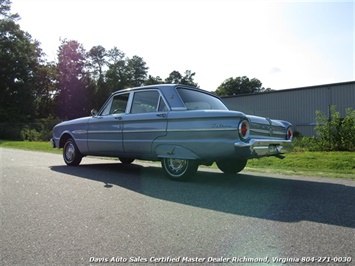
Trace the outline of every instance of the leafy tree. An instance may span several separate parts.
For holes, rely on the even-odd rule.
[[[147,77],[147,72],[148,68],[142,57],[134,56],[130,59],[131,58],[125,58],[125,54],[116,47],[112,48],[114,49],[109,50],[108,55],[109,58],[108,63],[108,69],[106,73],[106,77],[109,89],[112,93],[112,91],[121,90],[130,87],[135,87],[143,85]]]
[[[104,66],[107,64],[106,58],[107,54],[106,50],[103,46],[99,45],[91,48],[87,55],[88,62],[88,66],[93,77],[98,80],[103,79],[104,74],[103,71]]]
[[[39,46],[39,42],[33,40],[30,34],[21,30],[15,20],[20,19],[17,14],[14,15],[10,13],[10,6],[11,2],[7,0],[0,0],[0,121],[15,120],[27,120],[32,118],[35,113],[35,107],[34,103],[36,87],[35,86],[35,80],[41,61],[43,54]]]
[[[188,85],[196,87],[198,87],[198,84],[193,81],[195,80],[193,80],[196,73],[194,72],[193,74],[191,70],[186,70],[185,73],[186,74],[182,77],[181,84]]]
[[[154,77],[150,75],[149,75],[147,79],[144,81],[144,85],[149,85],[162,84],[164,83],[162,79],[161,80],[160,76]]]
[[[137,87],[143,85],[145,80],[146,80],[148,67],[146,66],[146,62],[144,62],[143,58],[138,56],[134,56],[130,59],[128,59],[127,64],[127,71],[129,83],[128,84],[129,87]]]
[[[107,60],[108,54],[106,50],[103,46],[99,45],[91,48],[87,55],[88,65],[89,70],[92,78],[91,83],[92,90],[95,95],[92,100],[95,108],[99,108],[104,102],[110,93],[108,86],[106,82],[105,73],[105,68],[109,62]]]
[[[10,13],[11,7],[11,1],[9,0],[0,0],[0,17],[5,20],[10,20],[15,21],[19,19],[21,17],[16,13],[14,14]]]
[[[174,70],[174,72],[173,70],[165,80],[165,83],[170,84],[180,84],[181,80],[182,80],[182,76],[179,71]]]
[[[194,78],[195,73],[192,73],[191,70],[187,70],[186,69],[185,74],[183,77],[179,71],[173,70],[165,80],[165,83],[172,84],[179,84],[188,85],[196,87],[198,87],[198,84],[194,82],[193,78]]]
[[[124,53],[116,47],[114,47],[108,51],[108,69],[106,73],[106,80],[109,93],[110,92],[123,89],[127,87],[128,81],[127,67]]]
[[[72,40],[63,40],[58,52],[58,80],[57,111],[57,115],[62,119],[70,119],[86,115],[88,114],[90,108],[89,89],[89,83],[87,75],[85,72],[86,57],[86,53],[82,45],[76,41]]]
[[[58,72],[57,74],[57,68],[56,64],[52,63],[48,63],[38,67],[34,81],[35,89],[36,87],[35,94],[35,98],[34,102],[35,106],[36,114],[35,113],[36,118],[43,118],[54,117],[54,104],[53,97],[56,90]]]
[[[271,91],[270,87],[266,89],[262,87],[262,83],[259,80],[255,78],[251,79],[245,76],[242,77],[230,78],[224,81],[218,88],[215,92],[217,95],[222,96],[229,96],[241,94],[259,93],[264,92]]]

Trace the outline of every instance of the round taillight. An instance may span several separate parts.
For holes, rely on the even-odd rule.
[[[246,120],[244,120],[240,122],[239,127],[239,134],[242,139],[247,139],[249,136],[250,130],[250,126],[248,121]]]
[[[291,127],[288,127],[287,131],[287,135],[286,136],[287,140],[292,140],[293,136],[293,132]]]

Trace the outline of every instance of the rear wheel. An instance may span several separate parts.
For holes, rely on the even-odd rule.
[[[219,169],[223,172],[227,174],[235,174],[243,170],[245,167],[247,163],[247,161],[246,159],[238,160],[229,159],[227,160],[217,161],[217,165]]]
[[[162,158],[162,167],[166,174],[169,178],[175,181],[185,181],[193,176],[196,172],[198,168],[198,164],[193,160],[183,159],[168,158],[164,158],[163,160]]]
[[[63,156],[65,163],[69,166],[75,166],[79,165],[81,161],[83,156],[82,155],[78,149],[76,144],[74,140],[71,138],[69,138],[65,143],[63,149]]]

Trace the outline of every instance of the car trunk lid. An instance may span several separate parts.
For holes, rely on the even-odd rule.
[[[250,133],[249,137],[252,138],[256,139],[261,138],[284,139],[286,138],[286,127],[280,121],[262,117],[257,116],[247,115],[248,118],[250,122]]]

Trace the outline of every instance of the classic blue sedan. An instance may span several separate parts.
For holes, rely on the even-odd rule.
[[[70,166],[79,165],[83,157],[88,155],[118,157],[122,163],[130,164],[136,159],[156,161],[160,161],[165,172],[172,180],[186,180],[195,174],[199,165],[211,165],[214,161],[222,172],[230,174],[242,171],[246,165],[248,159],[266,156],[276,156],[281,158],[283,154],[292,150],[292,140],[293,136],[292,125],[286,121],[274,120],[267,118],[246,115],[241,112],[228,110],[219,97],[206,91],[188,86],[176,84],[169,85],[165,84],[140,87],[118,91],[112,94],[99,111],[92,111],[92,116],[63,122],[54,127],[51,141],[53,148],[63,148],[63,157],[66,164]]]

